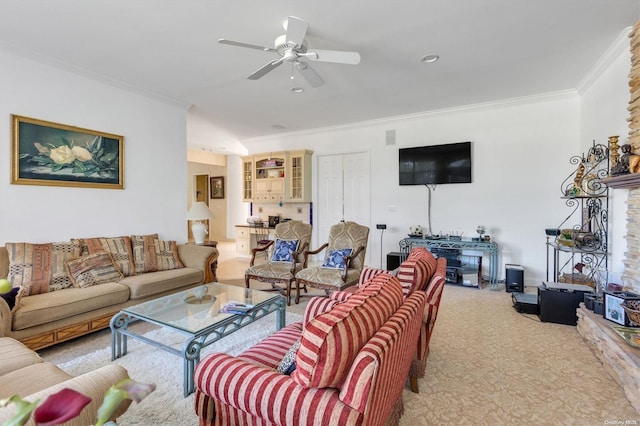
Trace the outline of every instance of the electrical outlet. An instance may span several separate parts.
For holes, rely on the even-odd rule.
[[[378,224],[377,223],[376,228],[380,230],[385,230],[387,228],[386,224]]]

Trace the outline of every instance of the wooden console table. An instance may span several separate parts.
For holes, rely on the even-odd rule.
[[[476,250],[484,253],[488,253],[489,261],[489,272],[490,284],[498,284],[499,252],[499,247],[497,243],[489,241],[475,241],[467,239],[458,240],[442,239],[432,239],[416,237],[403,238],[399,243],[403,261],[415,246],[422,246],[426,247],[430,250],[433,248],[440,248],[464,250]]]

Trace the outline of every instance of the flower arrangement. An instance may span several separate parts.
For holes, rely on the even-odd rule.
[[[72,389],[66,388],[50,396],[39,406],[39,400],[32,402],[26,401],[16,395],[0,400],[0,407],[5,407],[12,403],[17,405],[16,415],[2,426],[20,426],[26,423],[33,413],[35,424],[41,426],[51,426],[61,424],[78,416],[84,407],[91,402],[90,398]],[[157,388],[154,384],[142,384],[127,378],[110,387],[106,393],[104,400],[97,413],[98,418],[94,426],[115,425],[111,418],[119,406],[124,400],[129,399],[138,403]]]

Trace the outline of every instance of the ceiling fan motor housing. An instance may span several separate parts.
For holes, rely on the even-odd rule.
[[[307,52],[307,44],[305,40],[303,40],[301,45],[295,45],[286,41],[286,33],[276,38],[274,43],[274,47],[277,53],[284,57],[288,51],[294,51],[299,54]],[[294,54],[291,58],[295,58]]]

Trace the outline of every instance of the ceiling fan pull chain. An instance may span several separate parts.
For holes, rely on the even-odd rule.
[[[294,62],[291,62],[291,74],[290,79],[293,80],[294,78]]]

